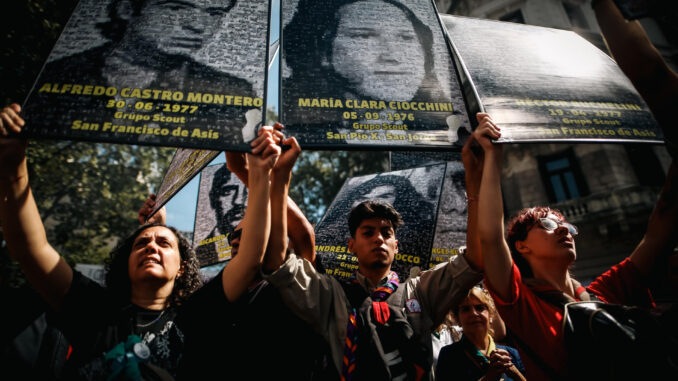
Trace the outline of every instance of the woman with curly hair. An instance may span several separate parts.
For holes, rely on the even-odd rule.
[[[270,231],[269,180],[270,172],[280,152],[270,127],[262,127],[258,138],[252,142],[252,154],[248,154],[250,194],[250,201],[246,212],[240,253],[229,265],[216,287],[194,293],[201,285],[196,257],[188,242],[176,229],[158,223],[141,226],[112,253],[107,266],[106,286],[102,287],[71,268],[47,240],[45,230],[29,185],[24,142],[14,139],[4,139],[8,134],[20,132],[23,120],[19,115],[20,107],[15,104],[0,112],[0,165],[0,220],[10,253],[19,263],[28,280],[57,314],[58,326],[74,349],[66,365],[64,379],[166,379],[176,376],[180,366],[185,340],[205,340],[191,336],[205,331],[195,329],[203,316],[220,303],[237,301],[256,274],[262,259]]]

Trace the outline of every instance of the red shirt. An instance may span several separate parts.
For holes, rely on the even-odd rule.
[[[563,309],[541,299],[527,286],[523,283],[518,267],[514,263],[512,272],[511,291],[511,300],[503,300],[496,294],[487,278],[485,282],[495,301],[498,310],[507,327],[551,368],[559,374],[564,375],[567,368],[567,362],[562,329]],[[587,288],[588,292],[594,295],[603,302],[648,307],[654,306],[648,287],[641,281],[641,276],[633,263],[627,258],[600,276]],[[526,378],[536,380],[549,379],[548,373],[544,372],[541,366],[531,358],[521,345],[517,345],[526,369]]]

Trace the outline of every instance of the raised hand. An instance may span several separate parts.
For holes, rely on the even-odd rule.
[[[248,184],[248,172],[246,154],[242,152],[225,152],[227,168],[233,173],[247,186]]]
[[[140,223],[143,224],[161,223],[164,224],[166,220],[166,209],[164,206],[161,208],[147,221],[146,220],[155,207],[156,205],[156,194],[150,194],[140,209],[138,213],[138,218]]]
[[[492,144],[491,139],[497,139],[501,137],[501,128],[496,125],[488,113],[477,113],[476,116],[479,123],[478,127],[474,130],[473,135],[475,139],[485,151],[493,150],[497,148]]]
[[[279,123],[275,123],[273,127],[275,128],[274,136],[280,141],[283,146],[290,146],[290,148],[282,152],[274,168],[274,172],[278,175],[288,176],[290,175],[296,161],[301,152],[301,148],[296,139],[297,138],[291,137],[285,139],[282,132],[283,126]]]
[[[9,106],[4,108],[0,114],[0,136],[6,137],[12,133],[14,134],[18,134],[25,123],[19,114],[21,110],[20,105],[14,103]]]
[[[4,182],[7,181],[14,181],[19,178],[27,175],[27,171],[25,163],[25,155],[26,141],[7,137],[10,135],[18,134],[25,123],[19,114],[21,107],[16,103],[4,108],[0,112],[0,180]]]
[[[274,136],[274,128],[270,126],[263,126],[259,131],[258,136],[251,144],[252,152],[246,156],[250,170],[253,170],[255,167],[259,169],[270,170],[274,167],[281,153],[281,148],[278,144],[278,140]]]

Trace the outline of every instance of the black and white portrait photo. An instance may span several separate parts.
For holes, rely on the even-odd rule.
[[[282,118],[290,131],[299,131],[306,146],[341,144],[393,144],[397,145],[436,144],[448,145],[464,138],[470,130],[454,65],[442,34],[442,30],[431,1],[365,0],[331,0],[327,1],[299,0],[297,5],[294,1],[283,1],[282,88]],[[428,139],[412,141],[407,134],[427,133]],[[376,132],[365,137],[349,134],[363,131]]]
[[[105,1],[83,0],[76,9],[42,71],[26,104],[26,118],[35,130],[28,133],[48,137],[70,137],[74,139],[207,148],[220,148],[227,145],[244,147],[244,143],[253,138],[256,125],[261,122],[266,65],[269,1],[215,0],[111,0]]]
[[[390,203],[402,216],[404,223],[396,232],[398,243],[398,251],[392,268],[404,279],[408,276],[410,269],[415,266],[424,269],[427,265],[431,251],[435,228],[435,216],[446,166],[442,164],[404,170],[349,178],[344,184],[316,228],[316,240],[317,252],[326,271],[332,275],[343,277],[351,276],[352,271],[346,270],[358,264],[353,260],[346,247],[350,234],[348,227],[348,217],[350,210],[361,202],[369,200],[378,200]]]
[[[195,222],[193,245],[202,267],[230,259],[231,255],[229,239],[244,216],[247,200],[247,187],[238,179],[236,175],[229,171],[225,163],[206,167],[201,173]]]

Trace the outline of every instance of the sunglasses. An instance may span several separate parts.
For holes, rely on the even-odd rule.
[[[233,246],[232,245],[232,241],[241,237],[242,232],[242,228],[240,229],[234,230],[234,231],[229,234],[228,234],[227,238],[229,245]]]
[[[559,226],[563,226],[567,228],[569,232],[572,236],[576,236],[578,234],[578,230],[574,225],[564,222],[557,221],[551,218],[540,218],[538,221],[542,228],[548,231],[555,231]]]
[[[470,312],[472,308],[478,313],[481,313],[489,309],[488,308],[487,306],[483,304],[476,304],[474,305],[462,305],[459,307],[459,311],[465,313]]]

